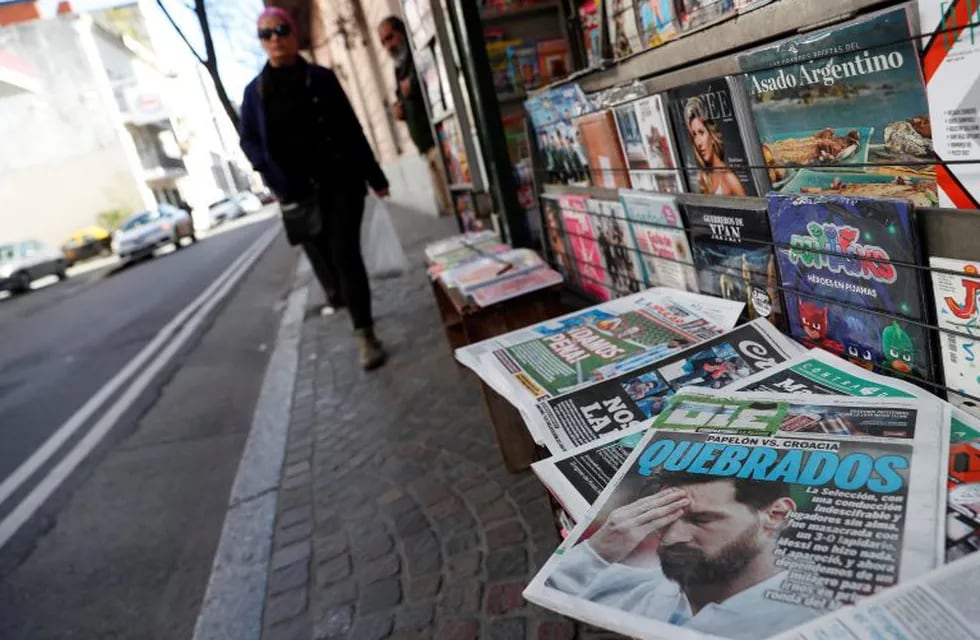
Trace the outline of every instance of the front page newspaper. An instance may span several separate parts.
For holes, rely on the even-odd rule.
[[[524,420],[544,434],[545,444],[554,455],[533,464],[532,468],[573,519],[578,521],[627,458],[639,437],[633,435],[638,425],[647,425],[676,391],[684,387],[723,388],[743,378],[779,365],[805,350],[780,333],[766,319],[757,319],[710,340],[684,350],[656,363],[542,402]]]
[[[532,428],[545,435],[545,446],[555,454],[590,443],[613,432],[631,427],[653,416],[670,396],[680,388],[694,386],[718,389],[786,361],[802,352],[803,348],[777,330],[767,320],[759,319],[647,365],[539,402],[527,418]]]
[[[790,629],[903,580],[915,579],[939,564],[942,506],[936,502],[936,487],[942,480],[939,408],[917,399],[809,398],[799,400],[775,394],[706,395],[693,389],[675,395],[590,511],[523,592],[527,600],[569,616],[637,638],[684,640],[704,637],[756,640]]]
[[[913,385],[866,371],[821,350],[813,350],[792,360],[734,383],[729,390],[771,391],[796,394],[836,394],[866,397],[918,397],[929,402],[935,402],[935,396]],[[948,454],[948,481],[939,491],[939,501],[947,505],[945,536],[945,557],[948,562],[980,549],[980,421],[948,403],[943,403],[944,421],[949,431]]]
[[[715,336],[735,326],[744,304],[665,288],[652,288],[645,291],[485,340],[456,350],[457,360],[475,372],[492,388],[526,416],[531,414],[536,402],[649,363],[687,346]],[[540,442],[540,435],[532,427],[531,434]]]

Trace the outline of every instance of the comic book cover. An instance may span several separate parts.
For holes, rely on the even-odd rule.
[[[722,206],[706,198],[690,196],[682,203],[690,232],[693,256],[700,292],[745,302],[748,318],[764,317],[782,330],[786,329],[785,313],[779,288],[776,260],[765,206],[736,202]]]
[[[615,295],[619,296],[638,292],[645,287],[643,267],[620,202],[592,199],[597,209],[596,219],[599,230],[599,244]]]
[[[586,515],[523,592],[527,601],[634,638],[758,640],[790,629],[899,583],[928,573],[942,562],[942,505],[936,499],[941,476],[943,429],[940,405],[915,399],[791,398],[777,394],[711,395],[686,389],[672,398]]]
[[[588,160],[588,171],[594,185],[613,189],[630,186],[629,174],[617,131],[615,119],[611,109],[587,114],[578,118],[576,122],[582,145],[585,149]]]
[[[566,194],[559,197],[563,227],[575,266],[581,291],[596,301],[605,301],[611,298],[608,275],[598,243],[598,234],[593,226],[587,207],[587,197]]]
[[[819,346],[840,355],[857,353],[861,359],[868,355],[867,365],[882,370],[919,377],[931,381],[935,379],[934,361],[926,328],[901,319],[925,320],[923,274],[912,265],[920,263],[918,242],[910,203],[897,199],[816,195],[768,194],[768,210],[790,332],[810,346]]]
[[[620,196],[635,244],[645,271],[645,282],[651,285],[672,287],[689,291],[698,291],[696,273],[689,243],[682,221],[676,197],[666,194],[645,193],[633,190],[621,190]]]
[[[719,195],[754,196],[761,193],[750,168],[751,163],[747,145],[758,145],[758,141],[749,139],[745,136],[728,78],[719,78],[708,81],[686,85],[668,92],[668,105],[686,178],[688,192]]]
[[[964,410],[980,418],[980,334],[980,260],[971,262],[938,257],[930,257],[933,291],[945,385],[948,390],[948,401]]]
[[[907,198],[919,206],[934,206],[938,202],[934,153],[929,110],[911,18],[911,5],[902,5],[842,24],[806,33],[738,55],[738,62],[744,73],[744,83],[774,189],[784,193],[826,193]]]

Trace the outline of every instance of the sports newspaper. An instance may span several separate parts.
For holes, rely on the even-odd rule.
[[[457,349],[455,354],[458,361],[472,370],[489,386],[513,405],[526,417],[532,415],[536,403],[584,385],[608,378],[658,360],[687,346],[713,337],[735,326],[744,304],[707,296],[658,287],[598,305]],[[542,435],[529,424],[532,436],[539,442],[543,441]]]
[[[677,640],[708,638],[756,640],[789,630],[895,584],[921,576],[941,563],[943,505],[936,500],[936,487],[944,480],[941,403],[901,398],[796,397],[767,393],[714,393],[685,388],[672,397],[594,505],[524,591],[527,601],[632,637]]]
[[[701,344],[696,345],[653,364],[542,402],[524,419],[544,436],[545,444],[554,455],[533,464],[532,468],[572,518],[578,521],[627,458],[638,439],[633,433],[658,413],[669,398],[678,390],[686,387],[723,388],[741,379],[780,365],[805,350],[779,332],[766,319],[757,319]]]

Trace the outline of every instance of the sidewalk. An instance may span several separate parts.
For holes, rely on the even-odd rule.
[[[373,374],[359,370],[346,312],[326,319],[310,313],[304,324],[278,508],[263,622],[263,640],[422,638],[457,639],[572,639],[578,631],[572,622],[523,602],[521,590],[558,544],[545,491],[530,471],[510,475],[501,464],[474,379],[457,367],[444,337],[423,268],[422,249],[427,242],[455,233],[454,223],[393,207],[393,215],[413,267],[401,278],[373,282],[378,331],[391,355],[389,363]],[[323,303],[323,293],[313,281],[310,291],[310,307]]]

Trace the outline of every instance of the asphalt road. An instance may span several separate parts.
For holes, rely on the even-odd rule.
[[[189,638],[210,570],[232,483],[282,309],[294,275],[296,253],[278,236],[236,287],[123,414],[107,436],[0,551],[0,636],[3,640],[62,638]],[[98,270],[0,303],[0,482],[6,479],[155,337],[157,333],[214,281],[276,221],[266,218],[204,239],[195,245],[121,270]],[[0,506],[0,519],[5,518],[79,442],[106,409],[102,409]]]

